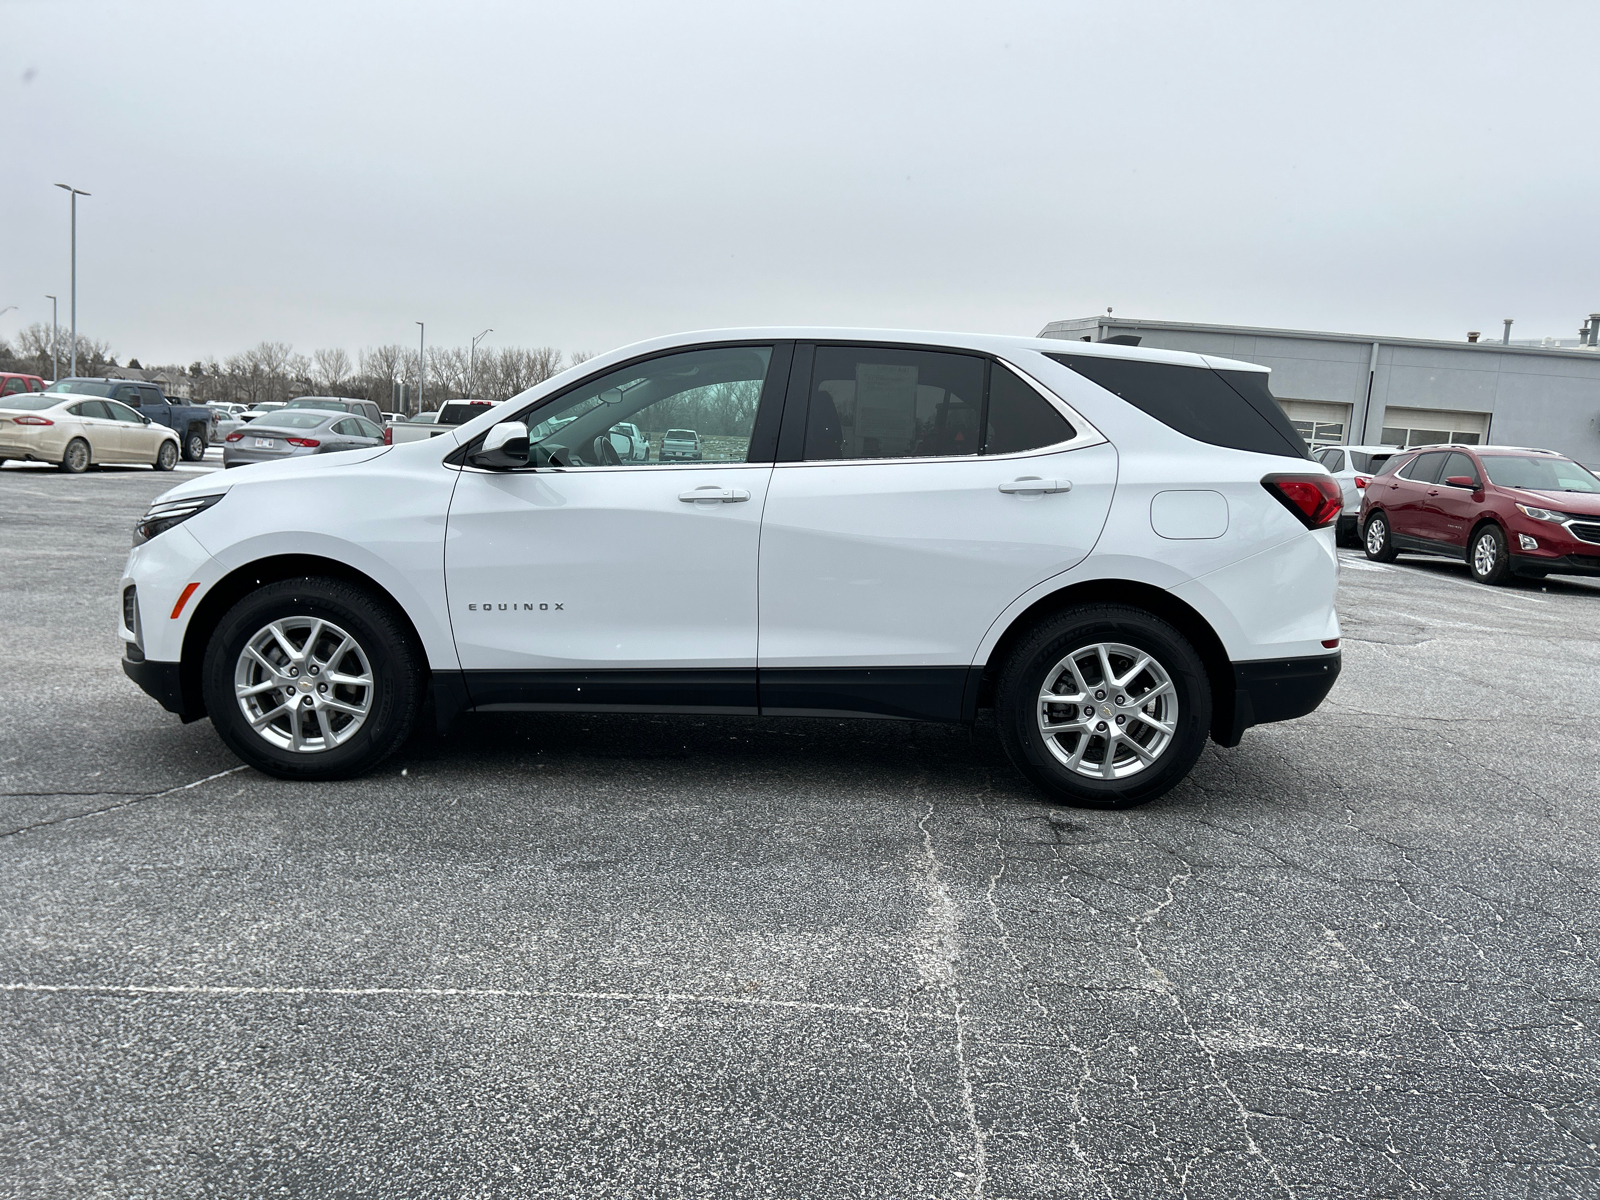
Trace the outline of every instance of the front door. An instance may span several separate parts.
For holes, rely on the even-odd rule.
[[[1405,542],[1432,544],[1437,540],[1433,531],[1438,527],[1424,508],[1427,492],[1435,487],[1446,453],[1441,451],[1421,453],[1389,479],[1381,499],[1382,507],[1389,514],[1391,534]]]
[[[104,402],[109,415],[116,423],[119,456],[117,461],[150,463],[154,462],[165,429],[147,421],[145,417],[125,404],[113,400]]]
[[[1016,597],[1086,558],[1104,525],[1116,477],[1115,449],[1072,428],[1063,406],[1006,365],[969,354],[855,344],[817,347],[808,373],[802,349],[784,416],[786,447],[794,411],[803,413],[804,435],[800,460],[776,465],[762,529],[760,654],[762,711],[779,714],[845,710],[882,715],[956,719],[962,715],[972,661],[990,625]]]
[[[749,712],[755,709],[757,555],[771,462],[752,462],[751,440],[763,397],[774,345],[719,345],[665,354],[603,374],[508,417],[529,428],[529,466],[505,471],[464,466],[451,503],[446,540],[446,578],[452,625],[471,700],[480,709],[596,708]],[[695,428],[707,450],[702,461],[683,465],[661,462],[661,439],[673,428]],[[647,458],[624,462],[612,433],[621,424],[636,425],[650,445]]]

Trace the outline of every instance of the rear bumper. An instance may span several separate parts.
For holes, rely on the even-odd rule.
[[[1262,724],[1295,719],[1314,711],[1329,694],[1341,671],[1342,654],[1336,653],[1311,657],[1254,661],[1233,664],[1235,688],[1233,721],[1230,728],[1216,740],[1226,746],[1237,745],[1245,729]]]

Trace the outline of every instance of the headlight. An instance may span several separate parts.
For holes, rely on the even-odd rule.
[[[1532,519],[1561,523],[1568,519],[1566,514],[1542,508],[1524,505],[1519,503],[1515,507],[1522,513]]]
[[[135,526],[132,543],[136,547],[216,504],[226,493],[193,497],[156,503]]]

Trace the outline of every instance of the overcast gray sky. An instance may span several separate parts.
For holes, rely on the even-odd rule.
[[[1035,333],[1048,321],[1116,309],[1119,315],[1457,338],[1517,317],[1516,336],[1569,335],[1600,302],[1594,46],[1600,43],[1600,5],[1527,3],[1227,4],[970,2],[642,3],[217,3],[0,0],[0,151],[0,308],[0,337],[50,315],[44,292],[68,293],[67,181],[95,194],[79,206],[79,329],[149,363],[227,354],[266,338],[312,348],[413,341],[421,318],[432,342],[459,344],[487,325],[494,341],[597,351],[667,332],[729,324],[839,324]]]

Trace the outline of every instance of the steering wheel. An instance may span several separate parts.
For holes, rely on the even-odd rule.
[[[621,459],[610,438],[609,434],[602,434],[594,439],[592,446],[594,460],[596,465],[621,465]]]

